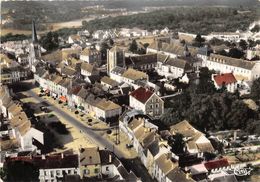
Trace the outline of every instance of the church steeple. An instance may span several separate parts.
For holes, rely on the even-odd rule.
[[[29,61],[29,65],[30,69],[34,72],[33,67],[34,63],[38,62],[40,60],[41,54],[41,48],[38,41],[37,36],[35,24],[35,22],[36,21],[32,20],[32,42],[30,44]]]
[[[187,57],[190,56],[190,52],[189,52],[187,44],[185,44],[184,49],[183,56]]]
[[[32,42],[34,43],[38,43],[37,35],[35,26],[35,22],[36,21],[32,20]]]

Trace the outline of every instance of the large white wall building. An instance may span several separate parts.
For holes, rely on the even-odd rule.
[[[258,61],[252,62],[240,59],[237,59],[220,55],[214,54],[210,54],[207,58],[203,60],[202,66],[207,67],[211,70],[219,71],[221,73],[228,73],[232,72],[237,80],[240,81],[252,81],[260,77],[260,62]]]

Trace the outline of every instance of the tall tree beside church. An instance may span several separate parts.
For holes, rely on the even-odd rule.
[[[109,49],[110,48],[107,42],[106,43],[105,41],[101,43],[101,49],[100,50],[101,54],[101,58],[102,60],[106,60],[107,58],[107,49]]]
[[[136,40],[134,39],[130,45],[129,47],[129,51],[134,52],[132,53],[136,53],[138,48],[138,46]]]
[[[193,42],[193,46],[200,47],[202,47],[204,42],[206,41],[204,40],[206,39],[202,38],[203,37],[199,34],[198,33]]]
[[[58,35],[56,32],[48,32],[47,35],[42,36],[40,40],[40,43],[42,47],[48,51],[52,51],[58,48],[59,44]]]

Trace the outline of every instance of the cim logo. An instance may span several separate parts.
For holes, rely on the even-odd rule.
[[[253,169],[249,167],[250,168],[235,168],[234,170],[234,174],[237,176],[245,176],[250,175],[250,174]]]

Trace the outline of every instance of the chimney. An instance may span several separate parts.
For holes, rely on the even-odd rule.
[[[109,154],[109,163],[113,162],[112,161],[112,156],[113,155]]]
[[[62,152],[61,154],[61,158],[63,159],[64,158],[64,154]]]
[[[47,158],[45,157],[47,156],[43,155],[41,156],[42,160],[45,160]]]
[[[237,131],[235,129],[234,134],[234,138],[233,139],[235,143],[237,136]]]

